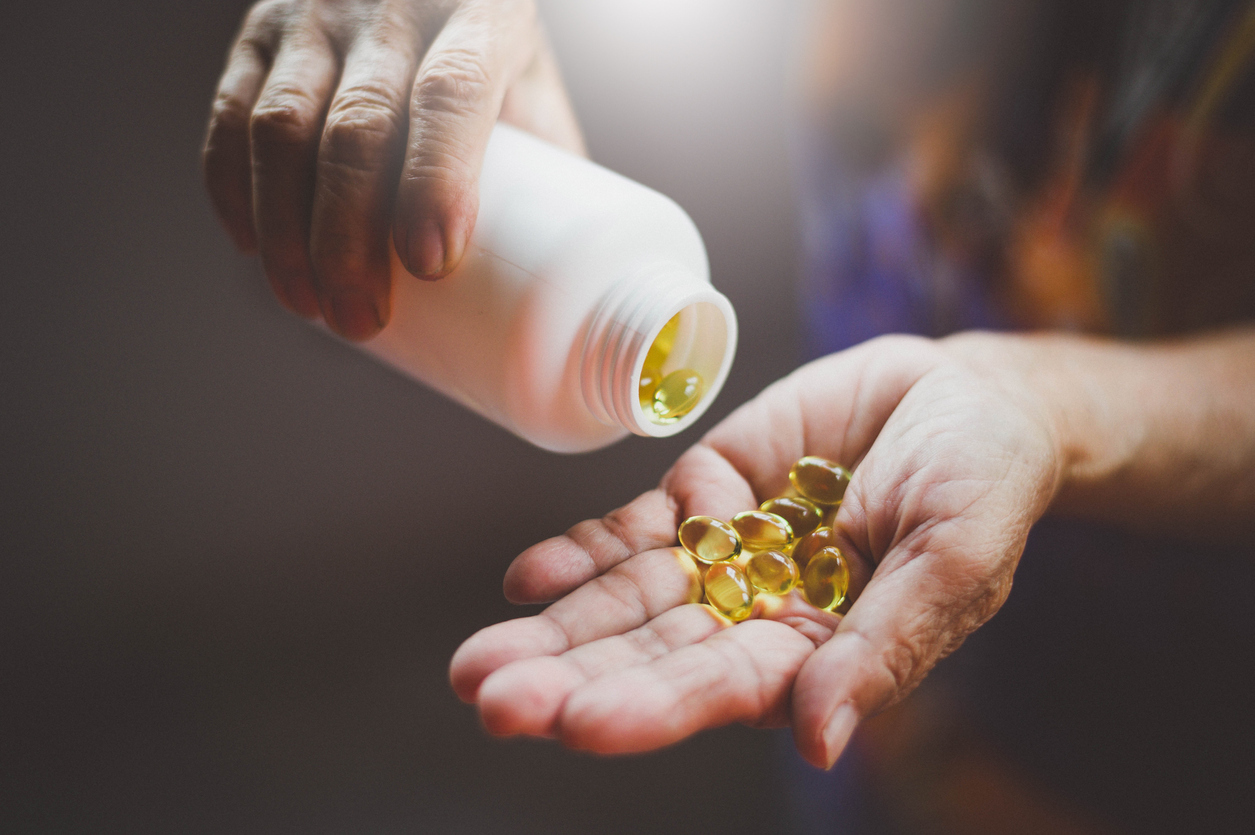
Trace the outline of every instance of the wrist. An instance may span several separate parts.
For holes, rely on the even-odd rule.
[[[1047,482],[1039,486],[1047,496],[1041,509],[1065,510],[1084,502],[1090,487],[1106,478],[1126,457],[1128,439],[1138,435],[1134,427],[1125,425],[1122,436],[1109,432],[1106,401],[1120,379],[1120,349],[1083,337],[1066,334],[1014,334],[968,331],[941,340],[944,347],[952,356],[1002,393],[1038,426],[1052,464]]]

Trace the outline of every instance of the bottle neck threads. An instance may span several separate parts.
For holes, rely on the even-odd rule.
[[[715,399],[730,370],[737,339],[737,322],[730,302],[710,285],[680,267],[657,267],[619,282],[607,293],[591,321],[584,344],[581,377],[584,400],[595,417],[604,424],[621,426],[637,435],[659,437],[674,435],[695,422]],[[641,404],[640,381],[647,354],[664,326],[679,315],[679,326],[662,370],[664,374],[681,368],[696,371],[705,385],[698,403],[686,415],[667,423],[656,422]]]

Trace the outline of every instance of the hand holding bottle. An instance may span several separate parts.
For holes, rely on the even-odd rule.
[[[477,217],[477,181],[486,145],[498,117],[573,151],[583,152],[581,136],[532,0],[266,0],[251,8],[231,52],[215,98],[203,159],[206,184],[218,214],[241,251],[259,253],[274,292],[287,307],[308,318],[322,316],[337,333],[356,340],[374,336],[390,316],[390,240],[408,271],[421,278],[440,278],[457,266]]]

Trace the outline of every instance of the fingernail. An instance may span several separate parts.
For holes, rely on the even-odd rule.
[[[831,769],[835,764],[840,755],[844,751],[857,724],[858,716],[853,704],[846,702],[839,706],[830,719],[823,733],[826,768]]]
[[[442,232],[436,223],[429,222],[424,225],[418,240],[418,249],[413,258],[413,263],[417,267],[419,277],[438,277],[443,274],[445,265],[445,252]]]
[[[332,295],[329,302],[329,322],[335,331],[348,339],[359,340],[371,337],[384,326],[377,305],[372,297],[359,291],[343,290]]]

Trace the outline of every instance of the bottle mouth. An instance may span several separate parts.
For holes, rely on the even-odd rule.
[[[713,402],[727,377],[733,356],[735,319],[713,301],[696,301],[679,309],[655,331],[645,334],[645,352],[639,352],[633,364],[633,377],[637,382],[637,395],[633,410],[635,420],[648,436],[665,437],[679,432],[698,419]],[[641,385],[650,376],[654,377],[652,386]],[[664,402],[663,397],[670,390],[671,402]]]
[[[585,345],[584,384],[586,402],[601,422],[621,426],[640,436],[667,437],[683,431],[703,415],[718,395],[731,368],[737,337],[736,316],[729,301],[709,284],[686,273],[663,271],[645,278],[629,281],[612,290],[593,322]],[[657,404],[658,390],[664,386],[671,396],[661,409]],[[650,390],[642,386],[643,379],[652,377],[657,384]],[[693,378],[699,381],[694,392]]]

